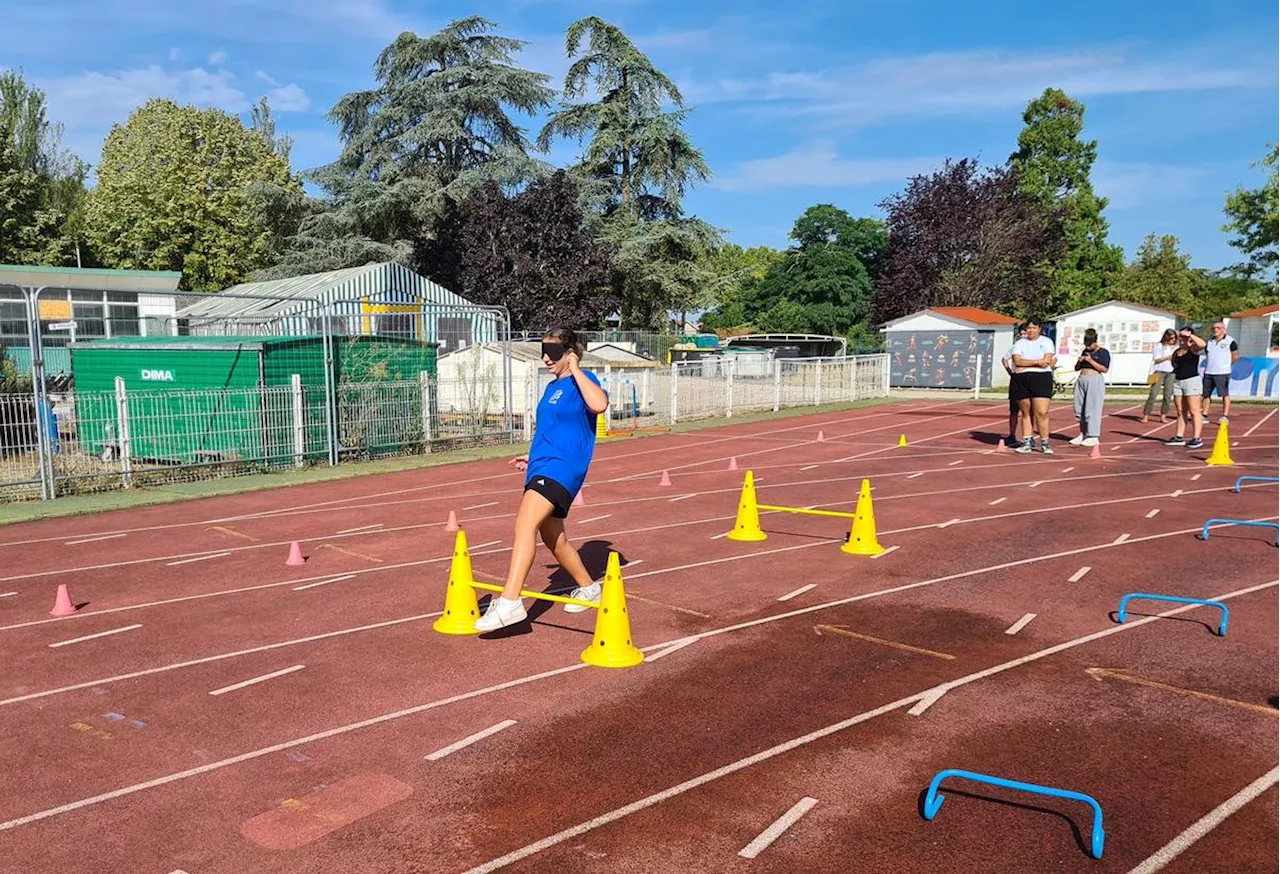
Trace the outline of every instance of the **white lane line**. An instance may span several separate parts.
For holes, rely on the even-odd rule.
[[[1280,781],[1280,767],[1276,767],[1253,782],[1201,818],[1139,865],[1131,870],[1128,874],[1153,874],[1169,864],[1185,851],[1236,812]]]
[[[1202,475],[1203,474],[1196,474],[1191,477],[1191,481],[1195,481],[1200,479]]]
[[[292,673],[305,668],[305,665],[297,665],[277,671],[214,690],[207,693],[212,696],[217,696],[266,681],[274,678]]]
[[[242,650],[234,651],[182,662],[159,666],[130,673],[106,677],[1,700],[0,706],[8,705],[92,687],[139,678],[180,669],[327,639],[365,631],[380,629],[410,622],[421,621],[439,616],[441,612],[423,614],[283,641]]]
[[[945,522],[937,524],[936,528],[944,529],[948,527],[961,521],[960,518],[953,518]]]
[[[371,530],[383,527],[383,523],[377,523],[338,531],[337,534],[348,534]]]
[[[119,628],[49,644],[48,648],[56,648],[89,640],[91,640],[132,630],[142,627],[139,623],[128,626]]]
[[[1074,583],[1080,581],[1084,576],[1090,572],[1091,567],[1087,566],[1083,566],[1074,574],[1068,578],[1068,581]],[[1120,541],[1113,541],[1113,544]]]
[[[64,544],[64,546],[70,546],[126,537],[128,533],[118,533],[67,541]]]
[[[463,507],[463,512],[491,507],[499,505],[499,502],[495,501],[471,506]]]
[[[689,638],[681,640],[654,653],[646,655],[645,661],[650,662],[664,657],[688,646],[696,642],[697,638]]]
[[[1246,438],[1250,437],[1258,428],[1272,416],[1277,414],[1277,410],[1273,409],[1242,436]]]
[[[799,801],[738,853],[741,858],[754,859],[801,818],[818,802],[815,798],[805,797]]]
[[[578,520],[577,524],[585,524],[611,518],[613,514],[606,514],[589,518],[588,519]]]
[[[1069,473],[1075,469],[1074,465],[1073,467],[1068,467],[1061,471],[1062,475],[1063,474]]]
[[[0,593],[0,598],[15,596],[19,593],[16,592],[8,592],[4,593]]]
[[[504,721],[475,733],[452,744],[427,755],[425,759],[429,761],[437,761],[447,756],[516,724],[516,720],[504,720]]]
[[[1183,490],[1179,489],[1174,491],[1171,495],[1172,498],[1176,498],[1181,496],[1183,494]]]
[[[947,688],[943,687],[931,691],[919,699],[908,711],[908,715],[913,716],[920,716],[941,699],[948,692]]]
[[[962,459],[951,462],[949,466],[954,466],[959,465],[964,463],[964,459]]]
[[[1159,514],[1160,510],[1161,509],[1157,508],[1150,511],[1146,514],[1146,518],[1150,519],[1154,517]]]
[[[817,468],[820,465],[811,465],[804,467],[800,468],[800,472],[806,472]]]
[[[729,532],[725,532],[720,534],[712,536],[710,539],[714,540],[718,540],[727,537]]]
[[[923,476],[923,472],[917,472],[912,474],[911,474],[906,477],[908,479],[914,479]]]
[[[695,492],[694,494],[688,494],[682,495],[669,499],[668,502],[672,503],[681,501],[689,499],[698,496]]]
[[[1015,635],[1030,623],[1035,618],[1037,614],[1031,613],[1027,613],[1004,632],[1008,635]]]
[[[872,560],[875,560],[883,557],[899,549],[900,545],[894,545],[884,549],[884,551],[875,555],[871,556]]]
[[[1000,504],[1006,501],[1007,499],[1006,497],[1002,497],[992,501],[987,506],[995,506]]]
[[[778,601],[787,601],[816,587],[817,583],[811,583],[777,598]]]
[[[299,586],[293,587],[292,591],[301,591],[309,589],[355,578],[356,574],[345,575]]]
[[[1044,483],[1041,481],[1033,481],[1027,486],[1030,488],[1036,488]]]
[[[1153,621],[1191,609],[1197,605],[1186,605],[1154,616],[1119,625],[1056,645],[922,692],[916,693],[784,742],[633,802],[561,831],[468,870],[465,874],[488,874],[557,845],[729,775],[914,703],[911,714],[921,705],[929,706],[950,690],[1086,643]],[[1215,598],[1221,600],[1280,585],[1279,580]],[[57,814],[45,812],[34,816],[48,816]],[[7,827],[8,823],[0,823],[0,831]]]
[[[222,552],[218,553],[190,558],[177,561],[168,562],[166,566],[174,566],[214,559],[227,556],[231,554],[230,552]]]
[[[1128,539],[1129,535],[1128,533],[1122,533],[1112,542],[1115,544],[1119,544],[1124,542]]]

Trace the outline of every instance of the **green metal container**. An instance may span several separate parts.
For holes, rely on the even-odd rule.
[[[299,375],[303,394],[303,458],[313,460],[326,457],[325,374],[324,337],[315,335],[294,337],[146,337],[88,341],[71,346],[71,370],[74,379],[78,441],[83,449],[96,455],[119,450],[119,418],[115,380],[119,376],[125,383],[131,455],[138,460],[177,464],[238,460],[277,464],[298,458],[292,375]],[[353,416],[364,403],[342,404],[343,385],[416,380],[421,372],[436,373],[436,344],[396,338],[372,336],[334,339],[334,383],[339,387],[336,414],[341,435],[344,411]],[[376,437],[379,443],[405,442],[404,423],[410,416],[377,417],[383,425]]]

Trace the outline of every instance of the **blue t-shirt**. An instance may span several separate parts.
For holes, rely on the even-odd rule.
[[[535,476],[543,476],[558,482],[574,495],[581,489],[593,456],[597,416],[587,406],[580,390],[572,376],[566,376],[549,383],[538,405],[535,436],[529,454],[526,483]],[[583,371],[586,377],[598,387],[601,383],[591,371]]]

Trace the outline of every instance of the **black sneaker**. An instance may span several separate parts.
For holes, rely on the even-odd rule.
[[[1174,436],[1165,441],[1165,445],[1170,446],[1181,446],[1186,444],[1183,438],[1179,436]]]
[[[1199,438],[1193,438],[1193,439],[1185,443],[1186,448],[1191,449],[1197,449],[1203,447],[1203,440]]]

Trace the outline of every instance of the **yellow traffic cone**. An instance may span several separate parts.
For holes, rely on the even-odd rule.
[[[904,447],[908,445],[905,433],[901,433],[897,446]]]
[[[592,645],[581,653],[582,661],[593,666],[609,668],[624,668],[638,665],[644,661],[644,654],[633,645],[623,582],[617,552],[610,552],[605,577],[603,581],[600,605],[597,609],[597,618]]]
[[[1206,465],[1227,466],[1234,464],[1229,451],[1228,423],[1220,422],[1218,432],[1210,455],[1206,460]]]
[[[603,414],[597,414],[596,419],[596,439],[607,439],[609,435],[608,432],[607,412]]]
[[[455,538],[455,549],[451,563],[443,614],[433,624],[433,629],[439,633],[457,635],[470,635],[477,634],[474,624],[480,614],[476,592],[472,585],[474,578],[465,532],[459,529]]]
[[[759,514],[755,492],[753,472],[749,469],[745,475],[741,496],[734,529],[726,537],[731,540],[747,542],[757,542],[766,540],[767,536],[760,527],[759,520]]]
[[[863,479],[848,540],[841,548],[842,552],[854,555],[876,555],[884,552],[884,548],[879,544],[877,539],[869,480]]]

